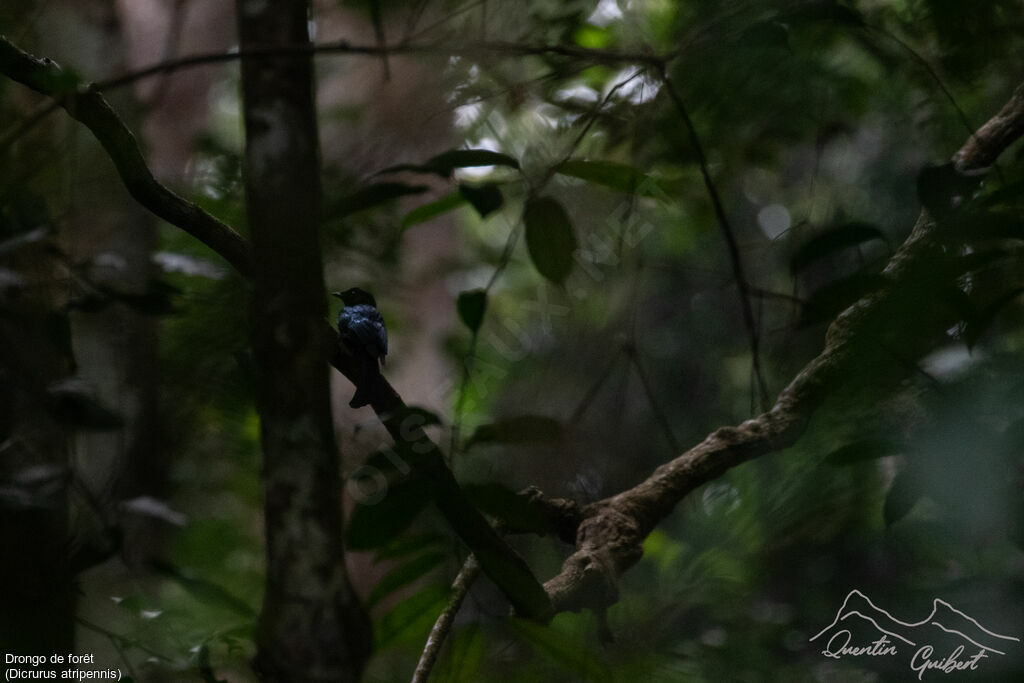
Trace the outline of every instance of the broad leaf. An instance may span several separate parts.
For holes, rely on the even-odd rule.
[[[401,227],[405,229],[430,220],[436,217],[461,206],[466,203],[465,197],[461,193],[453,192],[444,196],[433,202],[421,206],[414,209],[404,216],[401,222]]]
[[[579,179],[625,193],[646,196],[663,196],[667,193],[657,180],[628,165],[609,161],[591,161],[579,159],[570,159],[560,164],[556,169],[557,173]]]
[[[365,601],[366,608],[370,609],[387,596],[419,579],[439,565],[445,560],[445,554],[439,551],[433,551],[402,562],[379,581]]]
[[[490,183],[479,185],[469,185],[464,183],[459,185],[459,192],[463,198],[473,206],[481,218],[485,218],[496,210],[500,209],[504,201],[501,191],[496,184]]]
[[[459,318],[468,329],[475,334],[481,326],[486,311],[488,299],[487,292],[481,288],[476,290],[466,291],[459,294],[456,305]]]
[[[404,196],[420,194],[428,190],[428,187],[420,185],[411,185],[394,182],[383,182],[368,185],[342,199],[331,209],[327,211],[327,219],[337,219],[368,209]]]
[[[541,442],[557,440],[563,434],[563,426],[559,421],[549,417],[530,414],[525,414],[508,418],[478,427],[468,441],[467,448],[479,443],[522,443]]]
[[[886,241],[885,235],[876,227],[867,223],[853,222],[828,229],[812,237],[798,248],[790,260],[790,273],[797,273],[813,263],[844,249],[877,239],[882,241]]]
[[[548,197],[533,197],[527,201],[523,215],[527,248],[531,259],[538,271],[547,279],[556,284],[561,285],[572,271],[573,257],[578,245],[570,220],[561,204],[555,199]]]
[[[534,533],[543,535],[552,534],[555,530],[550,520],[525,498],[500,483],[494,482],[486,484],[468,485],[463,487],[464,493],[474,505],[487,514],[504,522],[509,531],[515,533]]]
[[[450,177],[456,168],[476,167],[498,165],[519,169],[519,163],[514,157],[501,153],[483,149],[457,149],[444,152],[430,159],[422,164],[399,164],[380,171],[378,175],[405,171],[435,174],[442,177]]]
[[[256,619],[257,613],[253,607],[218,584],[196,576],[191,573],[180,569],[172,563],[161,560],[153,560],[151,565],[158,574],[176,583],[187,592],[201,601],[211,605],[225,608],[243,617],[250,619]]]
[[[397,605],[374,625],[375,651],[381,651],[406,633],[412,631],[419,632],[428,630],[447,601],[450,591],[444,586],[430,586],[405,599]]]
[[[869,438],[858,440],[843,446],[833,451],[825,458],[824,462],[833,466],[845,466],[889,456],[899,453],[902,449],[900,444],[884,439]]]
[[[884,281],[883,276],[875,274],[860,272],[819,288],[805,301],[798,326],[802,327],[832,320],[836,315],[868,293],[880,287]]]
[[[423,509],[434,499],[435,491],[431,482],[420,477],[414,477],[389,486],[383,498],[375,504],[359,504],[353,509],[347,531],[348,546],[354,550],[365,550],[380,547],[389,543],[410,526]]]
[[[896,475],[885,498],[883,509],[883,517],[887,528],[902,519],[907,515],[921,497],[922,493],[914,477],[906,469]]]

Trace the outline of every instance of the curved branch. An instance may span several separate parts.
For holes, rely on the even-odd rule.
[[[891,312],[906,301],[915,278],[931,269],[942,250],[934,234],[935,223],[924,210],[908,238],[890,260],[883,273],[886,284],[842,312],[827,330],[825,349],[802,370],[782,392],[770,410],[735,427],[722,427],[685,453],[656,469],[645,481],[626,491],[584,507],[575,540],[576,550],[565,562],[560,573],[544,584],[556,611],[603,610],[618,599],[618,577],[641,558],[643,540],[689,492],[745,461],[793,445],[817,407],[868,358],[875,360],[885,355],[885,339],[879,340],[877,332],[891,325]],[[1000,153],[1024,134],[1024,83],[998,113],[969,138],[953,158],[958,170],[966,171],[990,167]],[[954,314],[948,311],[923,312],[911,323],[933,332],[931,339],[939,338]],[[924,353],[929,345],[926,341],[908,353]]]
[[[245,277],[252,276],[252,257],[250,245],[242,236],[199,207],[173,193],[154,178],[144,159],[133,135],[98,91],[78,89],[76,78],[51,60],[32,57],[0,36],[0,72],[40,93],[54,98],[73,117],[91,130],[113,161],[124,184],[136,201],[155,214],[192,235],[221,255]],[[484,571],[505,594],[519,613],[543,621],[550,617],[550,606],[546,594],[526,563],[490,526],[479,511],[468,502],[437,447],[422,430],[422,423],[409,416],[404,401],[381,375],[363,379],[345,354],[339,352],[330,362],[352,381],[367,381],[371,404],[399,447],[429,476],[437,488],[437,506],[452,527],[477,557]],[[337,333],[325,320],[324,331],[327,348],[337,348]]]
[[[49,59],[35,57],[22,51],[0,35],[0,72],[41,94],[54,98],[69,115],[86,126],[101,144],[113,162],[124,185],[135,200],[159,217],[189,233],[214,250],[245,276],[250,276],[252,267],[251,250],[244,238],[228,226],[194,204],[177,195],[155,179],[142,155],[137,140],[100,93],[90,89],[79,89],[76,76]]]

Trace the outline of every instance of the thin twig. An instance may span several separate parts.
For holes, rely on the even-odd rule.
[[[668,441],[673,453],[677,455],[683,452],[682,444],[675,435],[667,416],[657,400],[652,384],[640,361],[636,347],[631,344],[626,347],[625,351],[640,379],[653,415],[661,427]]]
[[[459,391],[456,401],[456,405],[453,417],[449,450],[449,463],[450,465],[459,449],[459,436],[461,429],[465,399],[474,366],[478,341],[478,329],[473,331],[470,346],[464,359]],[[500,259],[484,289],[485,295],[489,293],[511,260],[521,228],[516,224],[512,229],[507,239]]]
[[[934,81],[948,101],[949,101],[969,135],[974,136],[976,127],[972,125],[965,113],[930,62],[910,45],[896,35],[879,26],[866,25],[867,28],[876,32],[894,42],[909,54],[913,59],[919,63]]]
[[[428,25],[414,34],[407,36],[403,41],[403,43],[420,37],[443,25],[449,21],[473,9],[478,6],[482,5],[485,0],[476,0],[452,11],[442,18]]]
[[[702,176],[722,232],[727,244],[732,267],[740,297],[743,319],[749,336],[752,360],[752,369],[762,410],[767,410],[770,405],[770,395],[762,373],[760,361],[760,338],[757,324],[751,303],[751,287],[746,278],[737,240],[733,229],[726,214],[723,203],[709,171],[707,159],[694,125],[680,96],[665,67],[661,66],[660,75],[667,92],[687,128]]]
[[[633,74],[619,82],[610,89],[604,98],[597,102],[587,115],[586,122],[563,155],[560,162],[550,167],[538,185],[543,187],[562,165],[570,160],[589,131],[597,120],[598,116],[616,92],[642,74],[645,69],[641,68],[636,70]]]
[[[936,235],[936,223],[924,209],[912,231],[884,268],[887,284],[861,298],[837,316],[827,330],[824,349],[799,372],[779,395],[770,411],[735,426],[721,427],[682,455],[658,467],[643,483],[586,506],[575,533],[576,550],[563,564],[561,572],[544,584],[556,612],[607,608],[619,599],[618,578],[643,556],[643,540],[693,490],[745,461],[787,448],[796,442],[819,407],[856,373],[863,370],[865,359],[878,358],[872,335],[880,323],[899,322],[892,319],[892,312],[901,310],[908,286],[944,248]],[[952,158],[958,169],[968,171],[989,167],[1006,148],[1024,136],[1024,84],[1020,84],[1004,107],[975,132]],[[939,302],[924,317],[935,314],[926,324],[931,333],[907,353],[909,361],[928,352],[942,337],[949,324],[955,321],[955,314]],[[921,321],[903,322],[920,334]]]
[[[451,56],[466,56],[490,53],[505,53],[516,56],[536,56],[550,54],[605,63],[639,63],[659,66],[672,55],[660,56],[636,52],[618,52],[564,45],[524,45],[503,41],[480,41],[463,45],[419,45],[402,42],[396,45],[354,45],[343,40],[335,42],[284,47],[278,46],[221,52],[200,53],[167,60],[113,77],[81,86],[78,96],[115,89],[158,75],[165,76],[183,69],[238,61],[243,57],[266,58],[307,57],[311,54],[339,54],[386,57],[390,54],[431,54]],[[58,101],[47,105],[17,124],[0,139],[0,152],[59,106],[67,108],[64,102]],[[61,100],[58,95],[52,94],[56,99]]]
[[[8,148],[16,142],[50,114],[61,106],[59,100],[48,100],[39,103],[31,113],[21,119],[13,126],[6,131],[0,139],[0,154],[4,153]]]
[[[467,558],[455,579],[452,585],[452,592],[447,605],[438,617],[428,638],[412,678],[412,683],[426,683],[434,666],[446,638],[450,632],[455,618],[471,587],[481,571],[474,555],[470,554]]]
[[[598,376],[592,385],[588,389],[568,420],[568,424],[575,424],[582,418],[586,410],[596,397],[598,393],[610,375],[612,370],[618,362],[623,352],[623,348],[619,347],[609,360],[604,369]]]
[[[325,43],[312,43],[307,45],[259,47],[223,52],[200,53],[165,61],[91,84],[89,90],[107,90],[119,87],[159,74],[200,66],[238,61],[241,57],[256,58],[306,57],[312,54],[344,54],[364,56],[380,56],[390,54],[430,54],[450,56],[468,56],[490,53],[501,53],[517,56],[529,56],[552,55],[591,60],[602,63],[630,63],[660,65],[665,61],[665,57],[643,52],[619,52],[568,45],[526,45],[505,41],[477,41],[461,45],[441,44],[356,45],[342,40]]]
[[[135,640],[129,639],[122,635],[109,630],[90,621],[82,617],[76,617],[76,621],[82,626],[89,630],[93,631],[104,636],[109,639],[118,651],[127,666],[131,671],[131,663],[125,656],[123,651],[119,644],[123,644],[133,648],[141,650],[152,656],[169,663],[174,660],[171,658]],[[136,677],[134,670],[131,676]]]

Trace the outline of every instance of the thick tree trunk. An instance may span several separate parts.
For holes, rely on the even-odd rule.
[[[267,681],[357,681],[369,647],[369,625],[353,594],[343,564],[339,461],[332,426],[323,326],[326,313],[318,225],[320,196],[318,139],[312,88],[312,62],[308,55],[250,57],[242,60],[243,104],[247,140],[245,158],[246,190],[250,232],[254,251],[253,346],[257,369],[257,395],[264,457],[265,517],[267,552],[267,587],[259,626],[257,666]],[[243,52],[258,47],[307,45],[307,3],[302,0],[272,2],[237,1],[240,46]]]
[[[72,362],[67,316],[59,308],[58,285],[59,265],[49,256],[45,244],[19,250],[13,257],[0,258],[0,268],[23,279],[15,295],[8,288],[0,298],[0,548],[4,554],[0,567],[0,584],[4,592],[0,607],[0,653],[31,655],[70,651],[73,647],[75,596],[68,554],[68,446],[70,433],[59,419],[52,389],[71,372]]]

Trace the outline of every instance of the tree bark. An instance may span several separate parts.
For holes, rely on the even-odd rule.
[[[323,330],[326,309],[318,226],[320,195],[318,142],[310,55],[297,52],[291,56],[242,58],[243,103],[246,135],[245,167],[247,208],[253,251],[252,343],[257,367],[256,398],[260,414],[264,467],[267,585],[258,631],[257,669],[267,681],[357,681],[370,647],[370,626],[352,591],[343,563],[339,460],[332,424]],[[259,2],[237,0],[240,48],[308,46],[306,1]]]

